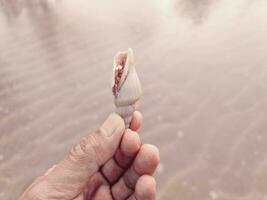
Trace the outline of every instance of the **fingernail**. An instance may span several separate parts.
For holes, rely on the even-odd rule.
[[[123,121],[120,116],[114,113],[110,114],[101,127],[101,134],[103,134],[105,136],[109,137],[111,136],[118,131],[122,131],[123,127]]]

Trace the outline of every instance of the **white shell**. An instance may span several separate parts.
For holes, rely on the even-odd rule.
[[[125,123],[125,127],[128,128],[132,119],[133,112],[135,111],[135,106],[136,108],[135,104],[131,104],[133,105],[123,106],[116,106],[116,113],[117,113],[123,118]]]
[[[116,107],[116,112],[124,119],[126,128],[128,128],[131,121],[133,112],[135,111],[136,103],[139,99],[141,97],[142,91],[141,84],[137,74],[133,60],[133,54],[132,49],[129,48],[126,52],[118,52],[114,59],[114,72],[118,64],[117,62],[118,56],[122,53],[127,53],[127,57],[123,72],[121,79],[119,83],[118,91],[118,95],[114,97],[114,103]],[[114,73],[113,80],[114,80],[114,78],[115,74]]]

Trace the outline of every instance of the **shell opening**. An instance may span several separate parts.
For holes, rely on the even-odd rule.
[[[114,84],[112,88],[113,93],[115,97],[117,97],[119,93],[119,86],[122,78],[122,74],[123,75],[126,63],[128,54],[127,52],[122,52],[118,54],[115,65],[114,78]]]
[[[117,62],[117,67],[119,65],[123,67],[125,67],[126,62],[128,54],[127,52],[125,53],[121,53],[118,55]]]

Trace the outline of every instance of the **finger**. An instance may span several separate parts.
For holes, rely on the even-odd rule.
[[[135,191],[134,196],[136,199],[137,200],[155,200],[156,198],[156,183],[155,179],[151,176],[147,175],[144,175],[140,177],[137,182]]]
[[[132,193],[133,195],[134,190],[127,186],[124,181],[123,179],[119,179],[119,181],[114,185],[116,186],[112,186],[111,192],[113,197],[114,197],[115,200],[124,200],[128,198]]]
[[[149,144],[144,144],[141,148],[134,161],[132,166],[127,170],[123,177],[123,178],[126,183],[130,188],[134,189],[137,181],[139,177],[145,174],[152,175],[153,175],[154,172],[159,163],[160,159],[159,153],[158,149],[154,146]]]
[[[136,199],[134,194],[133,194],[126,200],[138,200]]]
[[[136,183],[140,176],[141,176],[145,174],[152,175],[154,172],[159,162],[159,153],[157,148],[152,145],[150,145],[146,144],[141,147],[132,165],[120,179],[116,184],[112,186],[112,193],[115,198],[119,200],[124,199],[128,197],[132,194],[135,189]]]
[[[130,165],[139,149],[141,145],[141,142],[139,137],[137,133],[130,130],[135,130],[139,129],[140,126],[142,121],[142,115],[139,111],[135,111],[133,115],[133,118],[130,127],[130,129],[127,129],[123,137],[120,147],[117,151],[114,158],[110,159],[102,168],[102,172],[104,176],[109,182],[111,184],[112,184],[118,180],[118,179],[125,170]]]
[[[105,185],[101,185],[103,186],[100,186],[98,190],[96,192],[93,198],[91,199],[94,200],[113,200],[111,194],[109,186]]]
[[[92,199],[92,198],[95,194],[99,187],[103,185],[109,185],[105,178],[104,178],[100,172],[95,173],[90,179],[89,179],[87,184],[83,189],[83,190],[86,195],[85,199],[87,200]]]
[[[132,161],[136,155],[141,146],[141,143],[139,135],[135,132],[134,132],[129,129],[127,129],[124,134],[121,142],[120,149],[117,150],[115,157],[111,158],[102,168],[101,170],[105,178],[112,184],[118,180],[118,179],[126,169]]]
[[[130,158],[131,158],[136,155],[136,154],[139,150],[141,146],[141,141],[139,135],[135,132],[130,130],[126,130],[126,131],[123,137],[120,147],[121,152],[125,157]],[[120,161],[118,156],[117,162],[121,162]],[[123,165],[124,163],[118,163]],[[123,167],[125,166],[121,166]]]
[[[98,130],[94,133],[82,139],[79,143],[75,145],[65,159],[58,164],[45,178],[45,180],[40,182],[35,188],[37,191],[43,191],[41,199],[47,199],[48,193],[45,191],[50,190],[49,194],[53,193],[59,196],[64,195],[64,198],[72,199],[79,194],[86,184],[92,175],[99,170],[100,166],[110,159],[114,154],[119,145],[122,136],[125,129],[123,119],[116,114],[111,114],[108,118]],[[60,187],[60,192],[55,189]]]
[[[140,127],[142,123],[143,119],[143,118],[142,114],[138,111],[135,111],[133,115],[133,118],[130,124],[130,127],[129,128],[134,131],[137,131]]]

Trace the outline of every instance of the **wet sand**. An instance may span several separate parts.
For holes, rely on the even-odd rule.
[[[0,199],[12,200],[17,198],[33,179],[62,158],[68,149],[81,137],[98,127],[108,114],[113,111],[112,96],[110,87],[113,56],[119,50],[132,47],[134,51],[138,69],[144,90],[139,108],[144,116],[144,123],[140,133],[145,142],[157,145],[160,149],[162,161],[156,175],[158,182],[158,199],[163,200],[218,200],[267,200],[267,83],[267,2],[263,0],[226,0],[216,1],[208,0],[124,1],[120,0],[110,3],[103,1],[61,0],[55,1],[35,0],[0,0],[0,7],[0,183]]]

